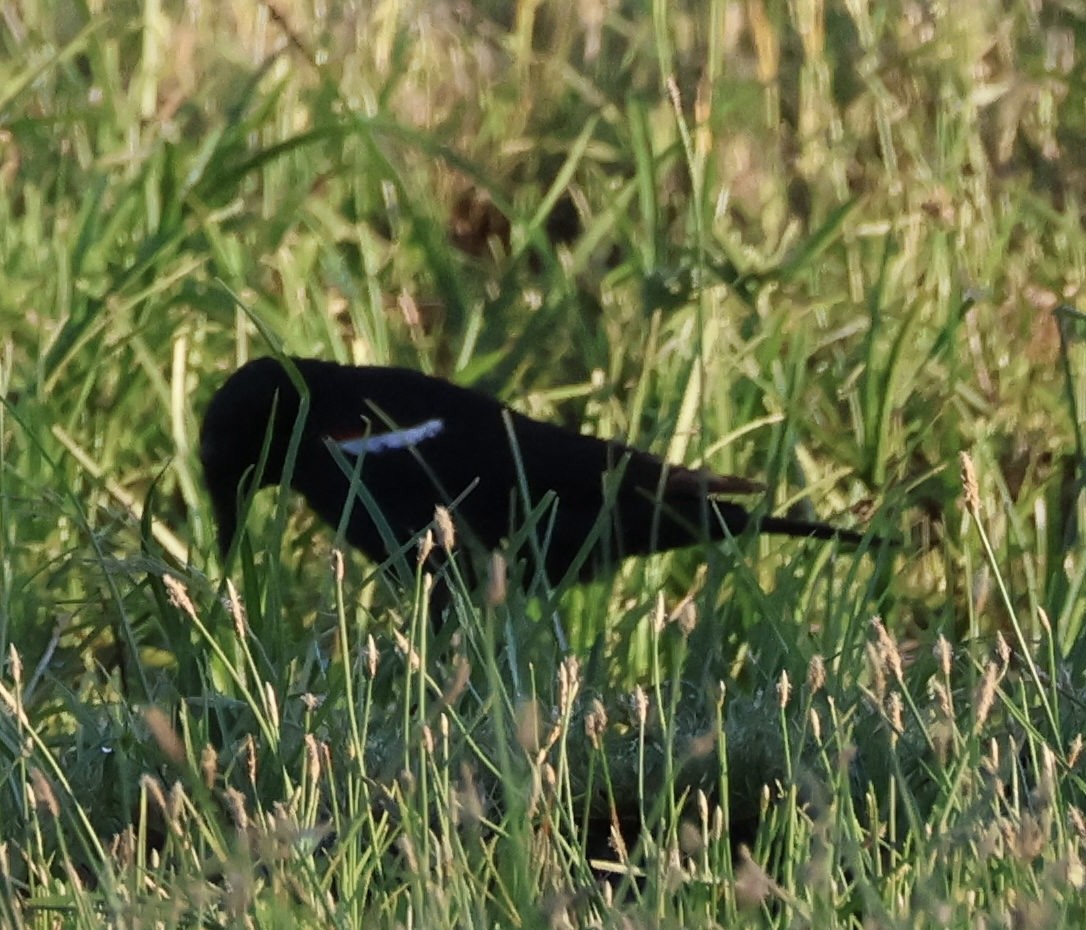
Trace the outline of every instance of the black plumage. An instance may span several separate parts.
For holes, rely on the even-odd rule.
[[[536,528],[547,578],[557,584],[575,567],[578,579],[588,579],[627,558],[741,534],[753,518],[743,506],[724,497],[754,491],[752,482],[679,466],[623,444],[583,435],[519,414],[488,395],[404,368],[352,367],[313,359],[290,360],[306,389],[301,394],[281,362],[271,357],[252,361],[230,376],[210,401],[201,432],[201,457],[224,555],[236,536],[239,494],[249,491],[267,442],[260,486],[282,484],[292,435],[300,430],[289,482],[325,522],[337,527],[351,499],[345,533],[347,541],[378,562],[432,524],[436,505],[449,505],[459,532],[484,550],[496,549],[523,525],[529,508],[551,499],[554,508],[542,510]],[[861,535],[822,523],[763,516],[756,527],[763,532],[859,543]],[[383,516],[385,534],[352,484],[353,475]],[[588,539],[594,540],[583,562],[578,555]],[[532,559],[532,546],[521,553]]]

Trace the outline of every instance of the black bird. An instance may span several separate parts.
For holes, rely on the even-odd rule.
[[[325,522],[338,527],[347,507],[346,540],[379,563],[433,523],[436,505],[449,506],[458,530],[484,550],[494,550],[523,526],[530,508],[552,502],[538,511],[538,547],[524,550],[533,564],[538,551],[548,580],[557,585],[576,566],[576,578],[584,581],[630,557],[741,534],[754,519],[743,506],[720,497],[757,491],[754,482],[675,465],[621,443],[582,435],[516,413],[492,397],[405,368],[353,367],[312,359],[290,359],[306,390],[301,394],[281,361],[268,357],[249,362],[227,379],[209,403],[201,434],[201,456],[224,557],[236,538],[239,501],[257,480],[260,487],[284,483],[292,435],[299,436],[289,482]],[[761,532],[860,543],[861,535],[825,524],[764,516],[756,524]],[[262,471],[257,472],[267,443]]]

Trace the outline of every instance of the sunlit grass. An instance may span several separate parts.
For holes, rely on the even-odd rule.
[[[1082,707],[1084,330],[1075,304],[1083,271],[1081,16],[1070,9],[986,3],[952,11],[907,4],[535,4],[408,7],[399,0],[315,9],[234,4],[55,7],[30,0],[5,7],[0,34],[0,802],[0,924],[151,926],[1076,926],[1083,921]],[[425,615],[427,579],[412,556],[381,568],[348,553],[288,494],[258,498],[226,584],[195,459],[200,411],[227,371],[272,347],[349,362],[405,364],[490,391],[530,414],[766,482],[771,510],[801,509],[899,541],[859,549],[755,538],[626,564],[610,581],[554,593],[513,564],[502,596],[464,588],[440,634]],[[574,647],[570,657],[557,648],[552,607]]]

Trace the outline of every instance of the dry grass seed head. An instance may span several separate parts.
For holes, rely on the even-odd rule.
[[[486,600],[487,605],[493,607],[504,604],[507,598],[508,576],[507,562],[502,554],[495,551],[491,555],[488,565],[487,577]]]
[[[1082,734],[1078,733],[1073,739],[1070,745],[1067,761],[1068,768],[1073,768],[1077,763],[1082,753],[1084,742]]]
[[[434,533],[432,529],[427,529],[423,535],[419,538],[417,560],[419,565],[425,565],[431,555],[435,546]]]
[[[1061,858],[1057,863],[1057,879],[1058,883],[1072,888],[1080,893],[1086,885],[1086,868],[1078,854],[1074,850],[1065,858]]]
[[[639,728],[644,729],[647,724],[649,716],[649,701],[646,691],[639,685],[635,687],[633,694]]]
[[[1080,843],[1086,840],[1086,817],[1078,807],[1073,805],[1068,805],[1068,816],[1075,831],[1078,835]]]
[[[999,744],[996,738],[992,737],[989,741],[989,752],[982,760],[982,764],[990,775],[994,776],[998,776],[1000,767],[1000,751]]]
[[[277,696],[273,684],[269,681],[265,681],[263,687],[265,698],[265,705],[274,730],[280,727],[280,716]]]
[[[421,658],[413,646],[409,639],[398,630],[394,629],[393,636],[397,647],[405,657],[412,672],[417,672],[422,666]]]
[[[250,783],[255,786],[257,778],[257,771],[258,759],[255,740],[252,734],[246,734],[242,749],[247,776]]]
[[[789,702],[791,691],[791,684],[786,670],[782,670],[776,688],[779,704],[782,709],[786,708]]]
[[[1016,827],[1010,827],[1009,834],[1009,846],[1020,859],[1026,862],[1034,860],[1043,853],[1047,844],[1047,832],[1043,828],[1040,820],[1033,813],[1025,812]]]
[[[949,688],[944,682],[932,679],[928,682],[931,693],[939,707],[940,713],[944,721],[952,722],[954,718],[952,699]]]
[[[585,733],[593,748],[597,750],[601,748],[604,735],[606,731],[608,719],[605,707],[597,697],[592,700],[592,707],[585,716]]]
[[[714,751],[718,743],[720,737],[720,733],[715,726],[708,730],[690,739],[687,749],[690,759],[699,759],[704,758]]]
[[[773,883],[764,869],[751,858],[749,850],[744,846],[740,846],[740,861],[734,882],[734,891],[737,904],[742,908],[751,909],[761,907],[773,892]]]
[[[975,708],[975,726],[977,730],[981,729],[987,721],[995,700],[996,692],[1001,673],[995,662],[989,661],[986,666],[982,680],[977,689],[974,700]]]
[[[166,796],[160,781],[153,775],[146,773],[140,777],[140,785],[142,790],[148,795],[158,808],[164,817],[168,819],[169,815],[169,807],[167,803]]]
[[[401,833],[396,842],[407,864],[408,870],[412,873],[418,873],[419,869],[419,861],[413,841],[408,833]]]
[[[573,706],[581,686],[581,668],[579,660],[575,656],[571,655],[564,658],[558,669],[559,683],[559,713],[563,716],[571,714],[573,710]]]
[[[169,601],[193,620],[197,620],[197,613],[184,585],[179,579],[169,574],[163,574],[163,582],[167,590]]]
[[[629,865],[629,853],[616,816],[612,809],[612,818],[610,826],[610,840],[611,846],[620,862],[625,865]]]
[[[470,680],[471,665],[468,659],[462,654],[458,654],[453,657],[453,674],[445,686],[442,693],[442,702],[446,707],[454,705],[460,698],[466,689]]]
[[[172,763],[180,765],[184,761],[185,755],[184,746],[166,714],[155,705],[150,705],[143,710],[144,720],[159,747]]]
[[[234,625],[235,634],[239,640],[244,639],[247,633],[247,624],[245,611],[240,597],[232,580],[227,579],[227,598],[229,611]]]
[[[315,784],[319,780],[321,773],[321,755],[318,741],[315,735],[311,733],[305,733],[304,742],[306,761],[306,768],[307,776],[311,784]]]
[[[1030,798],[1037,807],[1046,810],[1050,808],[1058,793],[1055,752],[1046,744],[1041,745],[1041,763],[1040,776]]]
[[[214,785],[217,778],[218,756],[214,747],[210,744],[205,744],[200,756],[200,768],[204,784],[206,788],[211,789]]]
[[[182,813],[186,805],[186,797],[183,786],[180,781],[175,781],[169,790],[167,815],[168,821],[178,836],[185,836],[185,831],[181,822]]]
[[[709,827],[710,807],[708,797],[703,789],[699,788],[696,793],[695,797],[700,821],[704,830],[708,831]]]
[[[980,505],[979,490],[975,468],[972,460],[968,453],[964,451],[960,453],[961,477],[965,504],[968,511],[975,519],[979,519],[980,513]]]
[[[997,631],[996,636],[996,651],[1000,658],[1002,665],[1003,673],[1005,673],[1009,667],[1013,654],[1013,650],[1001,631]]]
[[[682,636],[687,639],[691,636],[697,626],[698,620],[697,606],[693,594],[687,594],[672,611],[669,618],[671,622],[676,624]]]
[[[8,652],[9,658],[8,663],[12,680],[17,690],[21,689],[22,683],[23,665],[20,654],[13,643],[10,643]]]
[[[32,801],[39,810],[43,810],[53,818],[59,817],[60,809],[55,793],[49,780],[39,767],[33,766],[29,771],[32,793]]]
[[[429,724],[424,723],[422,727],[421,736],[422,749],[425,756],[433,758],[435,751],[435,742],[432,730]]]
[[[807,685],[811,694],[817,694],[825,686],[827,678],[826,668],[824,658],[819,654],[814,654],[808,664],[807,677]]]
[[[948,679],[951,675],[953,660],[953,650],[949,642],[944,635],[940,633],[933,648],[934,654],[938,662],[943,675]]]
[[[896,642],[887,630],[880,617],[874,617],[871,623],[876,632],[881,657],[886,664],[895,680],[900,684],[904,681],[902,661],[900,651]]]
[[[460,782],[454,795],[455,804],[454,809],[454,819],[460,824],[475,826],[482,822],[484,815],[484,805],[482,795],[474,777],[474,772],[467,763],[462,763],[460,770]]]
[[[367,672],[370,679],[375,679],[377,674],[379,661],[379,655],[375,640],[372,634],[367,634],[365,650],[364,652]]]
[[[438,505],[435,509],[435,515],[434,520],[438,544],[443,548],[446,553],[451,553],[456,546],[456,533],[453,519],[448,509],[442,505]]]
[[[679,828],[679,848],[684,854],[692,858],[705,852],[705,836],[693,820],[683,820]]]
[[[136,845],[135,830],[132,824],[128,824],[123,830],[114,835],[110,843],[109,852],[116,863],[122,870],[131,868],[135,861],[135,853]],[[1,857],[0,862],[4,862]]]

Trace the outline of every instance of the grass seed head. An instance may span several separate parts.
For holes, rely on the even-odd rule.
[[[227,597],[229,610],[234,626],[235,634],[239,640],[245,639],[247,628],[246,618],[243,605],[232,579],[226,579]]]
[[[808,664],[807,679],[808,688],[811,694],[817,694],[825,685],[827,677],[824,658],[819,654],[814,654]]]
[[[1002,664],[1003,673],[1005,673],[1009,667],[1013,654],[1013,650],[1003,635],[1002,631],[997,631],[996,638],[996,650]]]
[[[594,749],[599,750],[602,745],[603,737],[606,731],[608,719],[606,709],[598,698],[593,698],[592,707],[585,716],[585,733]]]
[[[442,693],[442,703],[448,707],[456,704],[467,688],[470,681],[471,667],[470,661],[462,654],[458,654],[453,657],[453,674],[447,682]]]
[[[9,667],[11,674],[11,678],[17,689],[21,689],[22,683],[23,665],[20,654],[13,643],[9,643]]]
[[[486,596],[486,602],[488,606],[495,607],[505,603],[507,597],[508,577],[507,564],[503,555],[495,550],[491,555],[488,565]]]
[[[874,617],[871,623],[876,632],[881,657],[895,680],[900,684],[904,684],[903,666],[900,651],[896,642],[889,633],[880,617]]]
[[[34,803],[39,810],[43,810],[54,819],[60,816],[60,807],[50,782],[40,768],[33,766],[29,772]],[[163,802],[163,810],[165,806]]]
[[[570,655],[563,659],[558,669],[559,685],[559,713],[564,716],[572,713],[574,703],[581,687],[581,668],[580,663],[576,656]]]
[[[979,519],[980,513],[980,503],[979,490],[975,468],[970,455],[963,450],[960,454],[961,478],[965,503],[967,510],[975,519]]]
[[[257,778],[258,755],[257,757],[255,740],[251,733],[246,735],[243,745],[243,754],[245,762],[246,773],[250,784],[255,785]]]
[[[953,722],[954,717],[952,700],[949,689],[945,683],[941,681],[937,681],[933,679],[929,682],[929,686],[939,708],[942,718],[948,722]]]
[[[1073,739],[1070,745],[1067,762],[1068,768],[1073,768],[1077,763],[1082,753],[1084,742],[1082,734],[1078,733]]]
[[[306,762],[306,769],[307,775],[311,784],[315,784],[319,780],[321,773],[321,755],[318,739],[311,733],[306,733],[304,739]]]
[[[184,585],[180,580],[169,574],[163,574],[163,582],[167,590],[169,601],[193,620],[197,620],[197,613]]]
[[[740,846],[740,861],[734,883],[734,891],[737,905],[745,909],[760,908],[769,898],[773,889],[773,882],[763,868],[754,862],[745,846]]]
[[[639,684],[635,689],[633,694],[639,727],[643,730],[647,724],[649,715],[649,699],[644,689]]]
[[[986,666],[982,680],[977,689],[974,701],[975,707],[975,725],[978,731],[985,725],[994,704],[998,682],[1001,676],[999,668],[994,661],[989,661]]]
[[[376,678],[379,661],[379,655],[375,640],[372,634],[367,634],[365,651],[366,667],[368,675],[371,680]]]
[[[200,769],[205,787],[209,789],[213,788],[217,778],[218,756],[214,747],[210,744],[205,744],[200,756]]]
[[[164,790],[161,783],[157,777],[148,773],[144,773],[140,778],[140,785],[142,790],[146,793],[159,809],[163,816],[168,818],[169,810]]]
[[[435,541],[433,529],[427,529],[423,535],[419,538],[417,560],[419,565],[425,564],[431,556],[435,546]]]
[[[277,695],[273,684],[269,681],[265,681],[263,689],[265,694],[265,704],[274,729],[278,729],[280,724],[280,716]]]
[[[933,651],[944,677],[949,679],[951,675],[953,662],[953,650],[949,642],[944,635],[940,633],[933,648]]]
[[[434,519],[438,544],[443,548],[446,553],[451,553],[456,546],[456,536],[454,522],[449,510],[441,504],[435,508],[435,515]]]
[[[782,670],[776,688],[779,702],[779,706],[783,709],[788,705],[791,693],[791,685],[789,677],[786,670]]]
[[[185,755],[184,746],[166,714],[154,704],[144,708],[143,714],[144,720],[159,747],[168,758],[175,764],[180,764],[184,761]]]

